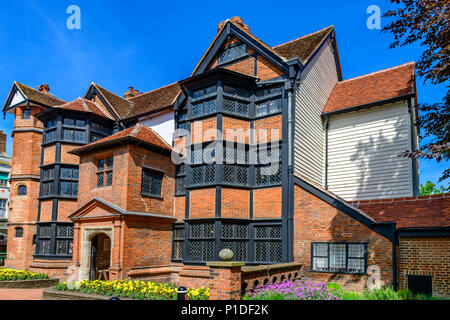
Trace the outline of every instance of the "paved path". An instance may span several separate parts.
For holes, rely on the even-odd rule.
[[[43,289],[0,289],[0,300],[43,300]]]

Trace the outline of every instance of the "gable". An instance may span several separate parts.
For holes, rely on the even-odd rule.
[[[287,73],[266,58],[253,47],[247,44],[234,35],[230,35],[222,45],[206,70],[212,69],[218,66],[233,71],[256,77],[263,81],[283,76]]]
[[[111,218],[119,216],[121,215],[120,209],[115,207],[116,206],[111,205],[105,201],[101,201],[94,198],[82,206],[69,216],[70,219],[75,220],[79,219],[100,218]]]
[[[250,33],[230,20],[228,20],[221,28],[210,46],[194,70],[191,76],[197,75],[217,66],[218,66],[249,75],[254,76],[258,74],[257,69],[258,65],[263,67],[261,73],[267,79],[277,77],[288,72],[289,68],[282,56],[278,55],[274,50]],[[267,68],[271,70],[276,70],[274,74],[267,75]],[[256,62],[260,56],[264,58],[261,63]]]

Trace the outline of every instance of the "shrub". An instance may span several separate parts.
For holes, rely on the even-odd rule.
[[[399,295],[396,291],[395,292],[391,286],[389,286],[378,289],[375,288],[372,292],[365,291],[364,296],[367,300],[403,300],[401,295]]]
[[[357,292],[350,292],[344,291],[342,294],[342,300],[365,300],[365,297],[361,294]]]

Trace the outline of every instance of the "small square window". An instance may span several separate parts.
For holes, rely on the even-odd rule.
[[[30,119],[31,115],[31,109],[24,109],[22,115],[22,119]]]
[[[15,228],[15,237],[20,238],[24,237],[23,236],[23,229],[22,227],[19,227]]]

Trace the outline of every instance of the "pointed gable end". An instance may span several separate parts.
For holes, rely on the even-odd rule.
[[[234,17],[219,24],[219,31],[211,44],[191,75],[194,76],[202,73],[214,67],[218,66],[265,80],[282,76],[288,72],[288,66],[283,57],[278,54],[269,46],[249,32],[248,26],[244,24],[241,18]]]

